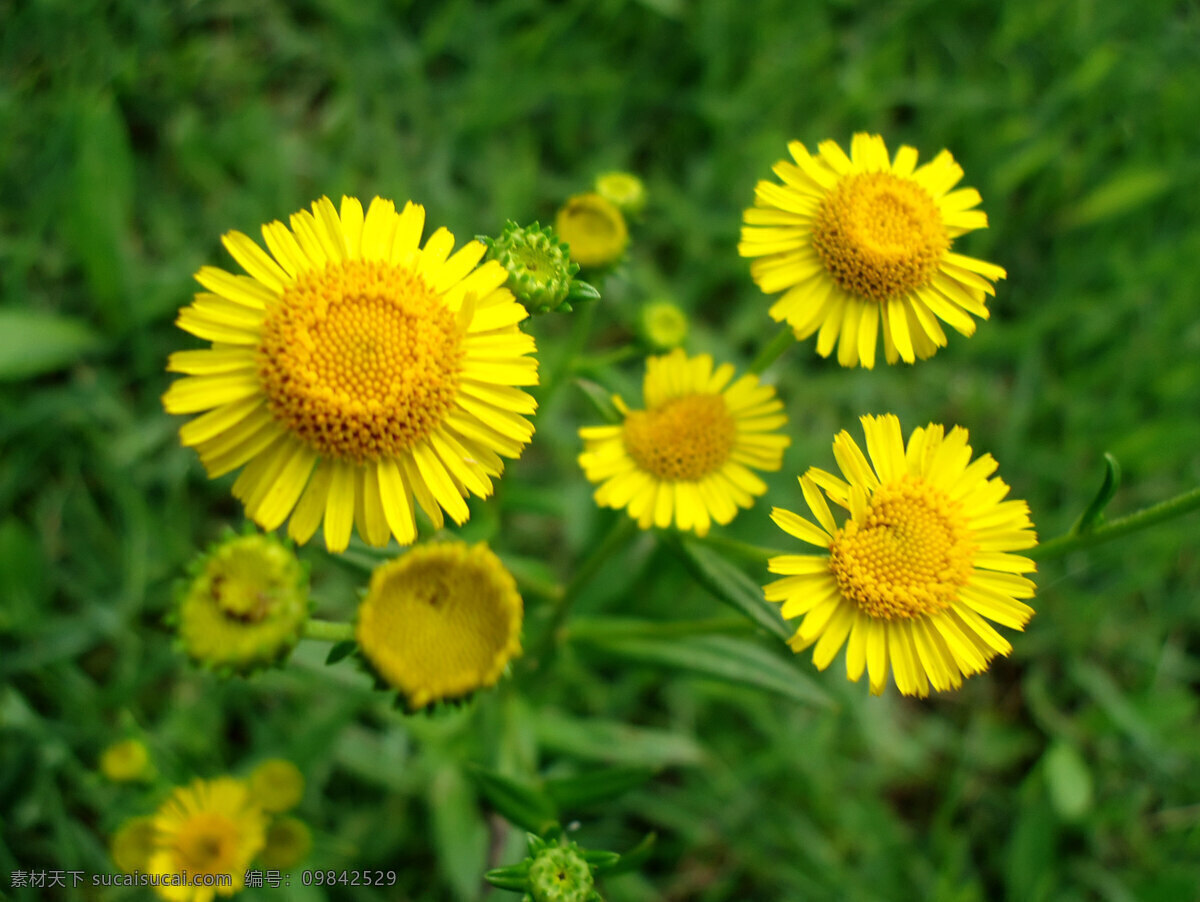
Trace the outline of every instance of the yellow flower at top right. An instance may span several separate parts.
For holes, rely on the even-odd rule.
[[[750,266],[753,279],[766,294],[783,293],[768,312],[777,321],[787,321],[801,341],[817,333],[817,352],[826,358],[836,349],[840,365],[873,368],[880,339],[888,364],[929,358],[948,342],[942,323],[969,337],[975,331],[975,318],[988,319],[987,296],[995,294],[993,282],[1006,276],[1003,267],[951,251],[955,238],[988,225],[975,188],[955,188],[964,173],[947,149],[918,168],[916,149],[902,145],[891,158],[882,136],[858,133],[852,139],[849,155],[833,140],[820,143],[814,156],[797,140],[788,145],[793,161],[781,160],[772,169],[783,184],[762,180],[755,188],[755,206],[746,210],[738,249],[740,256],[756,258]]]

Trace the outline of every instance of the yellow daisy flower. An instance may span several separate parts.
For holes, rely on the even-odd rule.
[[[520,632],[523,620],[523,604],[514,579],[498,558],[484,543],[469,546],[461,542],[443,542],[420,546],[375,569],[357,616],[356,638],[364,656],[383,680],[401,690],[414,710],[439,699],[453,699],[496,684],[511,658],[520,654]]]
[[[572,196],[556,214],[555,230],[560,238],[568,244],[571,259],[585,267],[600,268],[617,262],[625,252],[629,240],[628,229],[622,212],[610,201],[595,192]]]
[[[186,873],[191,879],[197,875],[229,875],[232,879],[231,886],[156,886],[159,896],[178,902],[209,902],[216,893],[227,897],[243,886],[243,875],[264,844],[266,821],[261,809],[252,803],[246,785],[232,778],[222,777],[211,781],[197,780],[187,787],[178,787],[155,815],[156,850],[150,857],[147,866],[148,873],[166,875]]]
[[[645,410],[630,410],[618,395],[612,399],[625,418],[622,424],[581,428],[586,450],[578,458],[588,480],[600,484],[593,497],[600,506],[627,510],[642,528],[675,526],[705,536],[713,520],[722,525],[731,522],[739,508],[749,508],[767,487],[750,469],[775,471],[781,468],[783,450],[790,445],[790,438],[775,432],[787,422],[773,387],[760,384],[758,376],[748,374],[735,381],[733,364],[723,364],[714,371],[711,355],[689,358],[681,348],[668,355],[648,358],[643,388]]]
[[[745,211],[739,254],[757,258],[750,268],[755,281],[765,293],[785,292],[770,309],[771,316],[792,326],[799,340],[817,333],[817,352],[827,358],[836,346],[840,365],[873,367],[880,330],[888,363],[928,358],[948,342],[939,320],[968,337],[976,330],[972,316],[987,319],[986,295],[994,295],[993,281],[1007,276],[1000,266],[951,252],[955,237],[988,226],[985,212],[974,209],[982,200],[974,188],[954,189],[964,171],[946,150],[918,169],[916,149],[902,145],[891,160],[880,135],[854,134],[849,157],[833,140],[821,143],[815,157],[797,140],[788,145],[795,163],[783,159],[773,169],[783,184],[758,182],[754,207]]]
[[[1021,630],[1035,611],[1019,599],[1033,598],[1035,585],[1022,574],[1036,570],[1032,559],[1011,553],[1037,545],[1026,501],[1004,499],[1010,488],[998,478],[989,478],[998,465],[988,453],[973,461],[966,429],[933,424],[914,430],[905,447],[898,418],[862,416],[870,462],[845,430],[834,439],[834,455],[845,479],[812,467],[799,481],[816,524],[780,507],[773,510],[772,520],[790,535],[829,551],[828,556],[784,555],[770,559],[769,570],[785,577],[765,586],[766,599],[782,603],[785,618],[805,616],[789,643],[796,653],[816,643],[814,664],[823,671],[848,639],[847,678],[856,682],[867,669],[872,694],[882,693],[890,666],[902,694],[922,696],[959,687],[963,678],[985,670],[993,656],[1011,652],[1011,644],[986,621]],[[839,528],[821,491],[850,515]]]
[[[168,413],[205,413],[180,428],[182,443],[196,448],[211,479],[246,465],[232,488],[250,517],[267,531],[289,519],[288,535],[304,544],[323,521],[325,545],[333,552],[346,549],[353,526],[371,546],[415,541],[414,500],[440,529],[444,511],[458,524],[468,520],[467,492],[486,498],[503,468],[501,457],[518,458],[535,430],[524,416],[536,410],[532,397],[516,387],[538,383],[534,341],[516,327],[528,314],[504,286],[509,274],[494,260],[476,268],[486,248],[474,240],[452,255],[454,235],[440,227],[420,246],[426,211],[410,201],[399,214],[391,201],[374,198],[365,214],[357,198],[343,197],[339,213],[327,197],[291,217],[291,230],[278,221],[262,226],[270,256],[246,235],[233,231],[222,237],[226,248],[249,275],[234,275],[213,267],[201,267],[195,278],[205,288],[176,320],[180,328],[213,343],[213,348],[172,353],[167,369],[188,375],[174,382],[162,399]]]

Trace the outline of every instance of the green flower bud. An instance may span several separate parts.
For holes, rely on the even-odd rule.
[[[598,175],[595,182],[595,191],[619,209],[627,216],[637,217],[646,205],[646,190],[643,181],[632,173],[620,171],[611,171]]]
[[[557,235],[551,226],[542,227],[536,222],[524,227],[510,220],[498,237],[481,239],[488,248],[488,257],[501,263],[509,273],[507,286],[521,303],[533,313],[542,313],[560,309],[571,309],[564,303],[572,293],[573,278],[579,269],[579,264],[571,260],[568,247]]]
[[[530,866],[528,877],[529,895],[533,902],[590,902],[594,897],[594,880],[591,868],[574,843],[559,847],[548,847],[537,853]]]
[[[682,345],[687,337],[689,325],[686,313],[675,304],[665,300],[661,300],[645,305],[640,312],[638,327],[643,338],[655,351],[669,351]]]

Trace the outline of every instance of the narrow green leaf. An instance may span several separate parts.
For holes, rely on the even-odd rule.
[[[485,870],[487,862],[488,832],[471,786],[458,768],[452,765],[447,765],[436,773],[429,786],[429,805],[437,863],[442,876],[460,902],[472,902],[480,896],[479,875]]]
[[[1130,167],[1121,171],[1092,191],[1065,213],[1062,220],[1063,226],[1069,229],[1089,225],[1119,216],[1151,201],[1167,191],[1171,184],[1170,174],[1163,169],[1155,168]]]
[[[1057,875],[1056,861],[1059,833],[1058,824],[1046,796],[1040,771],[1035,770],[1026,777],[1017,794],[1017,807],[1007,839],[1005,870],[1006,898],[1010,902],[1044,902],[1053,898]]]
[[[541,789],[478,765],[468,765],[468,771],[480,792],[497,812],[513,824],[534,833],[542,833],[559,818],[554,801]]]
[[[709,678],[777,693],[794,701],[834,708],[833,700],[810,676],[753,640],[719,635],[699,635],[676,638],[635,637],[589,640],[586,644],[602,650],[608,655],[645,664],[687,671]]]
[[[598,414],[609,424],[621,423],[622,417],[612,400],[611,393],[599,384],[585,379],[580,378],[575,380],[575,384],[581,389]]]
[[[548,779],[544,782],[546,791],[562,811],[572,814],[581,809],[612,801],[626,792],[643,784],[657,773],[656,769],[637,767],[615,767],[590,771],[577,776]]]
[[[680,555],[686,567],[696,580],[717,598],[731,606],[759,626],[783,640],[790,638],[794,631],[783,619],[778,612],[765,601],[761,587],[742,571],[719,554],[716,550],[693,539],[671,536],[666,540]]]
[[[590,718],[578,718],[549,710],[531,712],[531,726],[543,750],[570,755],[580,759],[653,768],[671,765],[698,764],[704,756],[703,749],[692,736],[672,731],[631,726],[621,722]]]
[[[126,123],[112,95],[105,93],[97,96],[89,92],[75,97],[75,157],[72,175],[73,191],[66,221],[75,253],[81,265],[93,299],[109,328],[121,328],[141,304],[141,297],[130,289],[131,259],[129,238],[133,208],[135,167]]]
[[[82,354],[94,349],[99,345],[99,338],[86,323],[77,319],[46,312],[9,308],[0,310],[0,381],[23,379],[64,368],[76,362]]]
[[[1103,511],[1115,494],[1119,486],[1121,478],[1121,472],[1118,460],[1110,453],[1104,452],[1106,469],[1103,481],[1095,497],[1070,530],[1070,534],[1081,534],[1089,532],[1103,519]]]
[[[1091,810],[1093,799],[1093,784],[1091,772],[1076,747],[1064,742],[1058,742],[1053,745],[1043,758],[1044,773],[1051,803],[1060,817],[1067,822],[1079,822]]]

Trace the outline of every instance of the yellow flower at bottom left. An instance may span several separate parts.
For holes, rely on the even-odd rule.
[[[210,902],[215,895],[229,896],[243,887],[245,871],[264,845],[266,820],[261,808],[253,803],[245,782],[229,777],[221,777],[210,781],[196,780],[190,786],[178,788],[154,815],[155,850],[148,859],[147,869],[150,874],[165,875],[187,874],[188,884],[156,886],[157,895],[175,902]]]

